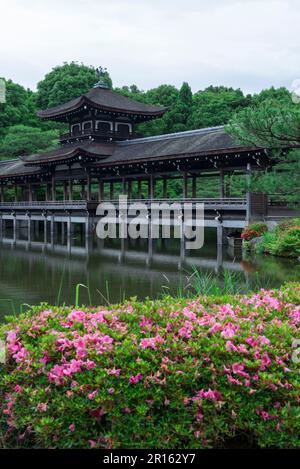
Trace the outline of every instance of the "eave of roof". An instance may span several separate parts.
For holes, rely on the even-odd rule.
[[[29,176],[33,175],[34,176],[40,174],[41,172],[40,168],[36,168],[30,167],[25,166],[24,162],[19,159],[15,159],[11,160],[5,160],[0,162],[0,179],[10,178],[14,178],[25,176]]]
[[[97,88],[93,88],[88,92],[79,97],[62,104],[49,109],[37,111],[38,117],[45,119],[58,118],[69,113],[77,111],[86,106],[108,112],[112,112],[134,116],[148,117],[151,118],[162,116],[167,111],[167,107],[155,106],[133,100],[117,93],[109,89]]]
[[[21,157],[22,161],[24,162],[25,166],[47,165],[51,163],[55,163],[69,160],[77,156],[84,156],[93,158],[98,159],[105,158],[113,154],[115,148],[115,144],[111,144],[92,142],[80,142],[82,143],[65,145],[54,150],[38,155],[33,155],[25,156]]]

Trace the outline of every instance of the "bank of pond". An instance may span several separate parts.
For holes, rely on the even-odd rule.
[[[300,258],[300,218],[294,218],[285,220],[271,226],[260,222],[251,224],[244,229],[242,233],[243,244],[244,250],[253,251],[257,254],[265,253],[273,256],[289,258]]]

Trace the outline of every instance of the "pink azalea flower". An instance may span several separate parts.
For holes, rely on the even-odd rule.
[[[111,368],[113,369],[107,369],[106,371],[108,375],[119,377],[120,375],[121,370],[119,369]]]
[[[98,393],[98,390],[96,390],[88,394],[88,398],[89,400],[93,400]]]
[[[227,341],[226,344],[226,350],[228,351],[232,351],[237,352],[237,348],[231,341]]]
[[[249,375],[248,373],[244,371],[245,366],[244,364],[234,363],[232,366],[232,370],[234,374],[238,374],[240,376],[247,378],[249,377]]]
[[[137,384],[142,378],[142,374],[140,373],[134,376],[131,376],[129,379],[129,383],[132,384]]]
[[[37,410],[41,412],[46,412],[48,407],[47,403],[39,403],[37,406]]]
[[[215,323],[209,330],[208,332],[211,334],[213,334],[223,329],[223,326],[219,323]]]

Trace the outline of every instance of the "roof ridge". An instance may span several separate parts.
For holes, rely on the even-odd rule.
[[[165,134],[147,137],[138,138],[119,142],[117,142],[117,146],[130,145],[148,142],[151,141],[156,141],[169,140],[169,139],[185,137],[195,135],[208,134],[214,132],[218,132],[224,129],[224,126],[217,126],[211,127],[204,128],[185,131],[181,132]]]

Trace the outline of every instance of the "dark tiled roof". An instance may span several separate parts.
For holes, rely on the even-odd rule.
[[[32,165],[37,165],[50,162],[54,162],[61,159],[65,160],[81,154],[97,158],[105,158],[109,156],[113,153],[115,146],[114,144],[99,143],[90,141],[75,144],[71,144],[62,146],[48,152],[36,155],[25,156],[21,157],[23,161],[27,166]]]
[[[42,169],[38,169],[45,164],[68,160],[76,156],[86,156],[95,160],[92,166],[108,166],[121,163],[130,164],[142,160],[146,161],[151,160],[160,160],[166,158],[182,158],[192,156],[196,156],[203,157],[216,154],[222,154],[255,150],[257,148],[242,146],[235,142],[233,138],[225,132],[224,127],[213,127],[215,128],[202,129],[191,131],[112,143],[99,143],[90,141],[66,145],[46,153],[27,156],[17,160],[0,163],[0,176],[6,176],[18,174],[35,174]]]
[[[166,112],[167,108],[159,106],[155,106],[135,101],[106,88],[96,87],[85,94],[61,105],[45,110],[38,111],[38,116],[42,118],[51,118],[58,117],[66,113],[71,112],[80,108],[85,104],[89,105],[98,109],[100,109],[135,115],[153,116],[153,117],[162,115]]]
[[[34,175],[40,173],[40,169],[38,168],[34,168],[25,166],[23,162],[19,159],[14,159],[16,160],[11,160],[1,161],[0,164],[0,178],[10,177],[24,175],[29,175],[33,174]]]
[[[132,140],[118,143],[114,152],[112,155],[99,164],[105,164],[123,162],[131,162],[137,160],[159,159],[167,157],[179,157],[197,154],[199,156],[233,151],[246,150],[248,149],[235,142],[233,138],[226,132],[223,127],[210,128],[153,137]]]

